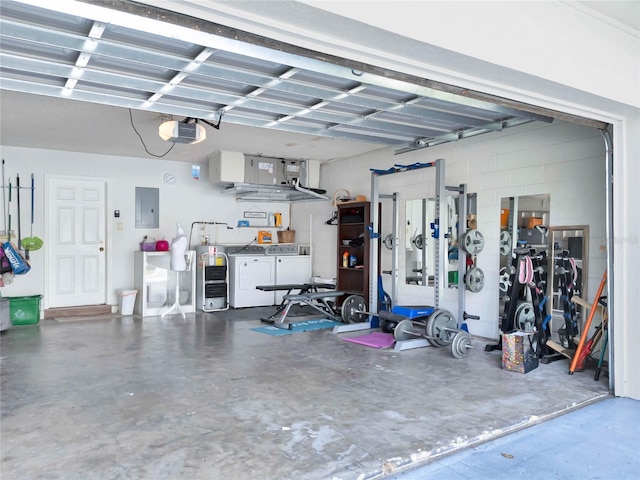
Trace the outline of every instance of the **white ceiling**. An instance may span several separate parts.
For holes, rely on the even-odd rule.
[[[149,157],[130,123],[130,111],[126,108],[63,98],[25,93],[3,89],[0,93],[0,142],[4,145],[95,153],[113,155]],[[207,126],[207,140],[197,145],[178,144],[163,158],[191,162],[202,162],[210,152],[217,150],[228,150],[282,157],[326,160],[350,157],[385,147],[380,143],[331,138],[325,135],[302,134],[284,130],[271,130],[226,122],[224,116],[219,131]],[[157,130],[161,120],[161,113],[136,109],[131,111],[134,124],[151,154],[161,156],[172,146],[158,138]],[[640,2],[579,2],[595,9],[601,13],[609,8],[612,13],[612,21],[621,22],[637,26],[637,7]],[[158,5],[174,7],[181,4],[166,0]],[[629,4],[636,5],[629,10]]]
[[[163,115],[207,121],[208,141],[194,146],[176,145],[165,157],[198,162],[212,150],[231,149],[253,154],[325,160],[352,156],[391,145],[402,152],[539,120],[552,122],[550,117],[480,97],[463,89],[405,76],[349,60],[335,58],[210,22],[203,18],[148,7],[126,0],[114,0],[107,4],[72,0],[53,4],[39,0],[4,0],[0,28],[0,85],[3,89],[2,136],[3,144],[130,155],[143,154],[144,146],[134,131],[129,113],[151,155],[164,155],[170,146],[158,141],[157,128]],[[257,131],[236,126],[259,127]],[[34,99],[19,93],[39,95]],[[212,127],[220,121],[220,132]],[[26,120],[21,112],[30,112]]]
[[[566,2],[584,10],[590,10],[597,16],[612,24],[619,26],[623,28],[628,27],[636,36],[640,30],[640,0],[589,0],[585,1]]]
[[[129,156],[150,158],[132,127],[128,109],[98,104],[2,90],[0,94],[0,142],[4,145],[102,154],[120,156]],[[322,137],[223,123],[218,131],[206,125],[207,135],[206,141],[193,145],[177,144],[163,159],[190,162],[202,162],[211,151],[223,150],[290,158],[308,158],[323,160],[351,157],[381,148],[380,145],[333,139]],[[132,115],[134,123],[149,151],[156,155],[163,155],[173,145],[160,139],[157,132],[162,119],[158,113],[133,110]]]

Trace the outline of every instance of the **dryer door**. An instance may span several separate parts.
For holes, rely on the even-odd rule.
[[[235,293],[234,297],[234,304],[230,306],[237,308],[255,306],[269,306],[274,305],[274,292],[264,292],[255,288],[259,285],[273,285],[275,281],[275,257],[261,256],[259,257],[238,257],[235,259],[236,267],[235,272],[237,276],[234,282]]]

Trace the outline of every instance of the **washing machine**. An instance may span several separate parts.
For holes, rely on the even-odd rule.
[[[251,245],[242,247],[228,247],[230,296],[229,301],[231,308],[236,308],[274,305],[274,293],[258,290],[255,286],[275,284],[275,256],[266,254],[266,247],[259,245]]]
[[[311,282],[311,257],[308,255],[298,255],[294,244],[292,251],[287,244],[278,249],[274,248],[268,249],[267,253],[275,256],[275,284],[298,284]],[[288,291],[275,291],[275,304],[278,305],[282,303],[283,297]]]

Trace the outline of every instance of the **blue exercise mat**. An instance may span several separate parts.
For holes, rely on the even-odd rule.
[[[251,328],[250,330],[275,336],[279,336],[308,331],[330,328],[343,324],[339,322],[326,319],[313,319],[311,320],[301,321],[293,323],[291,330],[270,326],[266,326]]]

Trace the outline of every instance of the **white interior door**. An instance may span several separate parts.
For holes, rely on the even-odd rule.
[[[47,291],[44,295],[49,308],[101,304],[106,303],[106,268],[105,235],[106,212],[105,201],[106,181],[69,178],[49,178],[47,184],[47,213],[48,217],[47,254]]]

